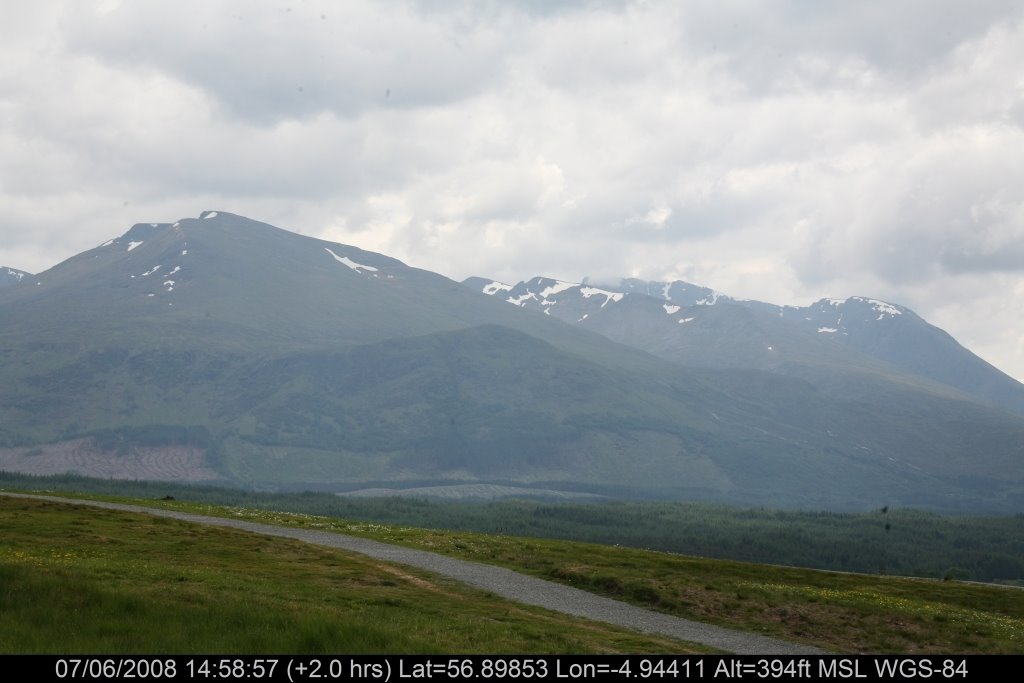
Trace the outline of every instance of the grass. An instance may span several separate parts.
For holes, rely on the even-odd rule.
[[[252,520],[269,524],[313,528],[362,536],[514,569],[671,614],[809,644],[829,650],[850,653],[1024,653],[1024,590],[980,584],[831,572],[703,558],[613,546],[566,541],[431,530],[341,520],[301,514],[215,506],[178,501],[166,502],[143,501],[144,504]]]
[[[839,652],[901,653],[1024,653],[1024,591],[990,586],[829,572],[692,557],[627,548],[549,540],[505,538],[476,534],[437,532],[401,528],[352,530],[386,540],[509,567],[675,615],[779,637]]]
[[[144,501],[106,496],[84,496],[250,520],[268,524],[309,528],[362,536],[482,562],[504,566],[675,615],[792,640],[841,653],[1024,653],[1024,590],[951,581],[923,580],[823,571],[684,556],[676,554],[578,542],[432,530],[350,521],[295,513],[215,506],[184,501]]]
[[[421,572],[338,551],[287,540],[144,515],[0,496],[0,653],[327,653],[402,653],[696,652],[701,648],[523,606]]]

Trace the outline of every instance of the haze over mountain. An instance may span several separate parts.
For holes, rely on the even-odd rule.
[[[982,360],[942,330],[930,324],[905,307],[869,298],[823,299],[803,308],[734,298],[711,289],[682,281],[656,282],[627,279],[600,287],[539,277],[512,286],[475,276],[464,281],[465,286],[598,332],[610,338],[689,366],[754,368],[802,377],[825,389],[832,386],[845,393],[855,389],[857,373],[882,374],[895,379],[905,374],[945,385],[1007,410],[1024,416],[1024,385]]]
[[[627,343],[647,328],[702,329],[717,342],[700,368],[665,359],[557,319],[569,300],[542,304],[574,288],[559,282],[522,294],[549,313],[537,313],[372,251],[298,235],[222,211],[171,223],[146,223],[33,277],[37,284],[0,290],[0,468],[41,473],[68,471],[127,478],[221,479],[264,488],[358,488],[489,483],[522,488],[681,499],[725,500],[744,504],[857,508],[894,504],[997,511],[1024,510],[1024,420],[933,380],[902,372],[889,362],[843,346],[829,333],[807,333],[800,324],[737,302],[690,306],[593,287],[576,289],[579,319],[612,322],[617,314]],[[733,350],[711,332],[734,325],[758,335],[735,335]]]

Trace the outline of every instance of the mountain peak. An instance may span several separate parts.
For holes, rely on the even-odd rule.
[[[830,315],[836,315],[840,319],[847,315],[853,314],[859,318],[864,317],[866,322],[868,318],[878,321],[895,318],[905,314],[914,315],[911,310],[903,306],[868,297],[858,296],[853,296],[846,299],[825,298],[814,303],[808,309],[815,312]]]
[[[477,276],[472,276],[465,279],[462,284],[474,290],[476,290],[488,295],[494,295],[500,292],[510,291],[514,286],[502,282]]]
[[[510,287],[503,283],[477,278],[471,278],[463,283],[490,295],[499,295],[508,302],[521,307],[529,306],[541,310],[550,315],[552,307],[560,303],[574,301],[571,305],[574,311],[581,303],[585,308],[597,302],[602,308],[609,303],[618,303],[626,295],[622,292],[611,291],[581,283],[570,282],[548,277],[538,276]]]
[[[134,225],[120,238],[107,242],[100,246],[109,246],[120,243],[124,243],[128,245],[136,243],[135,247],[131,246],[127,247],[129,251],[133,250],[149,239],[151,239],[169,230],[170,224],[164,223],[139,223]]]
[[[579,285],[545,277],[536,277],[512,286],[483,278],[470,278],[465,285],[516,305],[539,311],[671,360],[697,366],[729,366],[777,369],[781,339],[789,339],[788,350],[799,348],[802,359],[819,358],[814,362],[833,363],[843,355],[832,342],[845,346],[854,354],[841,361],[861,365],[866,357],[892,364],[903,371],[962,390],[994,405],[1024,414],[1024,387],[964,349],[946,333],[930,325],[909,308],[871,297],[823,298],[807,306],[781,306],[759,301],[734,298],[712,289],[679,280],[667,282],[625,278],[602,288],[590,286],[588,277]],[[789,356],[789,372],[800,373],[802,367]]]
[[[683,306],[706,305],[715,305],[719,300],[732,302],[732,298],[716,290],[680,280],[666,281],[647,281],[634,278],[623,278],[617,284],[605,286],[628,293],[636,293],[670,302],[671,304]]]

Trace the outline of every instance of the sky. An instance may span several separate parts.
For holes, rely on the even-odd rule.
[[[689,2],[420,0],[398,1],[38,0],[4,5],[0,26],[0,264],[37,273],[144,222],[172,222],[210,209],[233,212],[305,234],[379,251],[458,280],[475,274],[513,283],[539,274],[564,280],[683,279],[738,297],[802,306],[823,297],[869,296],[908,306],[1005,372],[1024,380],[1024,3],[1004,1],[891,0],[830,3],[807,0]]]

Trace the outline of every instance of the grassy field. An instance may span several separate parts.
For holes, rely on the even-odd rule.
[[[0,653],[258,653],[603,652],[697,652],[700,648],[523,606],[416,571],[354,555],[297,542],[149,516],[0,496]]]
[[[588,543],[430,530],[350,521],[293,513],[214,506],[182,501],[142,501],[143,504],[289,526],[307,527],[357,535],[508,567],[675,615],[780,637],[842,653],[1024,653],[1024,590],[951,581],[907,579],[874,575],[850,574],[711,559]]]
[[[951,581],[919,580],[859,574],[848,574],[710,559],[588,543],[432,530],[349,521],[294,513],[215,506],[191,502],[118,499],[127,502],[288,526],[303,527],[357,535],[507,567],[680,616],[780,637],[840,652],[903,653],[1024,653],[1024,590]],[[114,500],[109,496],[87,496]]]

